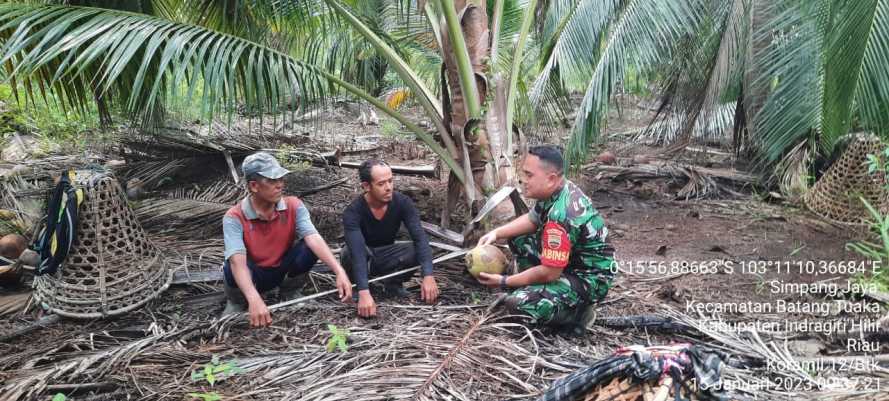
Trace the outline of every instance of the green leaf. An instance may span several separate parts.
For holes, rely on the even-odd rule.
[[[229,363],[223,363],[213,368],[213,373],[223,373],[231,370],[231,364]]]
[[[189,396],[193,398],[198,398],[202,400],[203,401],[218,401],[222,399],[222,398],[218,393],[214,392],[209,392],[211,393],[188,393]]]
[[[335,338],[331,337],[327,342],[326,348],[327,352],[333,352],[336,346],[336,343]]]
[[[67,398],[64,394],[60,393],[57,393],[53,396],[52,401],[66,401],[67,399]]]
[[[203,370],[203,376],[206,381],[212,386],[213,385],[215,381],[215,377],[213,373],[213,366],[210,364],[206,364]]]

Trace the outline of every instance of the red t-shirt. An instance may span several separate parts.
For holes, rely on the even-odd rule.
[[[280,201],[271,220],[264,220],[257,218],[250,219],[245,215],[243,201],[229,209],[224,217],[236,219],[241,225],[244,246],[248,259],[254,262],[257,266],[265,268],[274,268],[279,266],[284,255],[290,248],[296,239],[296,214],[301,202],[297,197],[290,196],[282,198],[284,209]],[[252,206],[246,206],[252,210]],[[249,198],[244,201],[249,202]]]

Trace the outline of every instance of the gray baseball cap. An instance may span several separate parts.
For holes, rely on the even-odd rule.
[[[248,177],[252,174],[257,174],[269,179],[278,179],[289,173],[290,171],[282,167],[273,156],[265,152],[257,152],[246,157],[242,164],[242,171],[245,177]]]

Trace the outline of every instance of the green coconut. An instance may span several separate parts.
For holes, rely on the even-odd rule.
[[[507,265],[507,258],[498,247],[489,244],[476,247],[465,255],[465,263],[470,274],[477,278],[481,272],[493,274],[503,274]]]

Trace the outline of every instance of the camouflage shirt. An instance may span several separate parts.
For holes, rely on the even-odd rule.
[[[593,206],[591,201],[576,184],[566,179],[563,187],[547,199],[538,201],[529,213],[530,220],[535,223],[541,248],[541,263],[547,266],[569,269],[582,276],[595,275],[608,282],[613,275],[611,270],[614,259],[614,250],[607,240],[608,231],[600,214]]]

